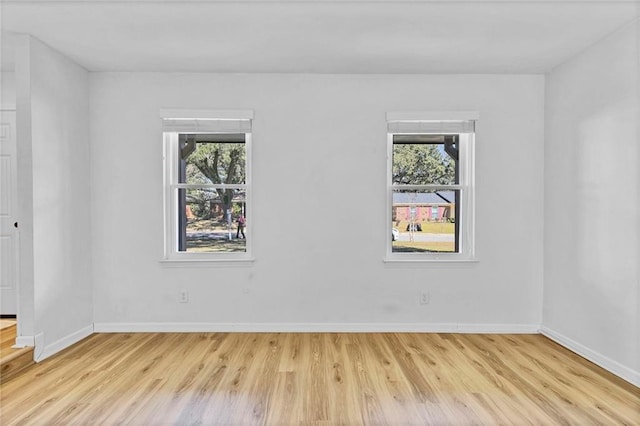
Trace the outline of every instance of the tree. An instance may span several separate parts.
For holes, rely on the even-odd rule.
[[[443,145],[435,144],[393,144],[393,184],[412,185],[445,184],[455,184],[455,162],[442,150],[438,148]]]
[[[186,157],[186,181],[190,184],[240,184],[245,183],[246,176],[245,165],[245,145],[241,143],[205,143],[196,143],[197,148]],[[233,199],[239,190],[230,188],[216,188],[215,191],[222,202],[224,212],[231,208]],[[204,190],[198,190],[191,193],[197,198],[211,199]]]

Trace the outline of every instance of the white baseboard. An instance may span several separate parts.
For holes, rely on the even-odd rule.
[[[541,326],[540,333],[559,344],[601,367],[636,386],[640,387],[640,372],[636,371],[609,358],[557,332],[546,327]]]
[[[460,328],[456,332],[460,333],[479,334],[539,334],[540,330],[540,326],[537,324],[459,324]]]
[[[34,359],[37,363],[45,359],[78,342],[94,333],[94,326],[92,324],[68,335],[44,347],[41,352],[35,354]]]
[[[355,332],[410,332],[433,333],[467,333],[490,334],[534,334],[539,333],[539,326],[531,324],[468,324],[446,323],[295,323],[190,323],[149,322],[145,323],[94,323],[94,331],[98,333],[129,332],[340,332],[344,333]]]
[[[18,336],[16,339],[15,345],[12,346],[12,348],[16,348],[33,347],[35,344],[35,340],[34,336]]]

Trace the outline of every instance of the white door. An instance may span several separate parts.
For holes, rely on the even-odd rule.
[[[17,218],[17,167],[15,119],[15,110],[0,110],[0,245],[0,315],[16,315],[17,310],[18,239]]]

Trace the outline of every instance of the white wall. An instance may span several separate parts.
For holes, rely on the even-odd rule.
[[[342,323],[346,329],[355,323],[384,324],[460,324],[495,330],[536,329],[541,320],[544,78],[540,76],[221,75],[204,74],[91,73],[91,142],[94,279],[94,319],[97,324],[146,322],[284,324]],[[178,268],[161,265],[163,246],[161,107],[228,109],[254,109],[254,216],[250,217],[255,259],[254,265]],[[477,129],[477,264],[393,265],[383,263],[386,237],[386,112],[400,110],[478,110],[481,116]],[[431,304],[422,307],[418,302],[420,290],[431,291]],[[180,289],[190,292],[190,304],[177,304]]]
[[[547,333],[626,378],[640,384],[640,318],[639,314],[640,214],[639,185],[640,181],[639,114],[638,20],[615,33],[554,70],[547,76],[546,99],[544,292],[543,324]]]
[[[60,349],[90,328],[92,324],[92,298],[90,202],[91,197],[89,159],[89,83],[88,72],[34,38],[29,38],[24,46],[28,63],[20,68],[20,73],[26,73],[27,88],[20,88],[20,93],[26,90],[27,100],[21,103],[18,113],[29,126],[28,132],[18,133],[19,145],[26,145],[30,148],[18,152],[25,167],[19,173],[29,173],[31,188],[25,188],[23,179],[20,189],[21,205],[21,245],[30,248],[21,252],[21,262],[29,267],[32,263],[32,276],[21,276],[20,289],[26,291],[31,300],[20,299],[23,309],[20,314],[19,322],[29,323],[31,319],[22,317],[22,312],[33,313],[32,333],[36,338],[36,360]]]
[[[5,71],[0,73],[0,106],[4,109],[15,109],[16,105],[15,77],[15,72]]]

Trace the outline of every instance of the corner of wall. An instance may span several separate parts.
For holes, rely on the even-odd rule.
[[[540,333],[552,340],[577,354],[634,385],[640,388],[640,371],[624,365],[594,350],[583,345],[578,342],[549,328],[542,326]]]

